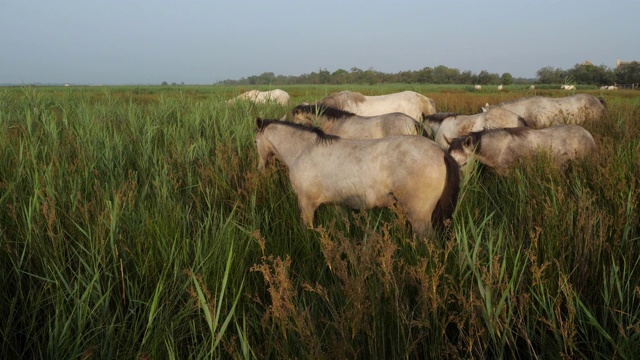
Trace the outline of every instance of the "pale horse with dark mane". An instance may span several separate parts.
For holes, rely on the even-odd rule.
[[[346,139],[324,133],[321,129],[279,120],[265,120],[258,118],[256,122],[258,129],[256,140],[258,156],[258,169],[264,169],[269,159],[274,156],[287,166],[292,187],[298,198],[298,203],[303,223],[312,228],[315,210],[322,204],[342,204],[355,209],[366,209],[396,205],[405,213],[416,234],[423,235],[433,230],[432,225],[439,226],[451,218],[457,202],[460,184],[460,170],[454,159],[432,140],[419,136],[394,136],[377,139]]]
[[[522,127],[527,126],[527,122],[520,116],[510,111],[498,107],[494,107],[485,112],[471,115],[462,115],[454,113],[437,113],[425,117],[424,122],[432,131],[434,140],[444,148],[448,147],[452,139],[466,135],[470,133],[493,128],[503,128]]]
[[[566,124],[540,129],[535,129],[524,127],[485,130],[454,139],[449,147],[448,151],[460,166],[464,166],[471,156],[486,166],[493,169],[499,174],[504,175],[521,162],[529,158],[534,158],[544,154],[550,157],[557,170],[563,170],[569,162],[583,159],[592,154],[596,147],[595,141],[590,133],[580,125]]]
[[[371,139],[397,135],[420,135],[427,136],[427,132],[422,128],[422,125],[406,114],[398,112],[372,116],[362,116],[346,111],[314,104],[304,104],[304,103],[295,107],[291,112],[293,122],[308,125],[318,125],[325,133],[339,136],[343,138],[362,139]]]
[[[406,91],[383,95],[371,96],[367,96],[358,92],[342,91],[331,94],[315,103],[315,104],[326,107],[330,107],[346,111],[363,116],[370,116],[379,115],[396,112],[400,112],[408,115],[417,121],[422,121],[424,116],[436,113],[436,109],[434,100],[416,92],[410,91]]]
[[[248,101],[253,102],[259,104],[263,104],[267,103],[272,102],[282,105],[288,105],[290,99],[290,95],[283,90],[279,89],[275,89],[267,91],[252,90],[248,91],[241,94],[232,99],[228,100],[227,103],[229,105],[233,104],[238,101]]]
[[[588,120],[600,120],[607,112],[606,104],[603,98],[598,98],[588,94],[578,94],[559,98],[552,98],[540,96],[527,97],[513,100],[482,108],[483,111],[496,107],[511,111],[526,119],[530,127],[541,128],[561,124],[581,124]]]

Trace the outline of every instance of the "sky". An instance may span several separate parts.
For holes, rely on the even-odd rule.
[[[205,0],[0,0],[0,84],[62,83],[103,85],[179,83],[192,84],[210,84],[227,79],[238,79],[269,72],[279,75],[299,75],[318,71],[359,68],[391,73],[441,65],[478,74],[482,70],[500,74],[508,72],[515,77],[535,78],[538,70],[546,66],[569,69],[586,60],[613,68],[618,58],[624,61],[640,61],[640,0],[450,0],[446,1],[416,0],[327,0],[321,1],[265,0]]]

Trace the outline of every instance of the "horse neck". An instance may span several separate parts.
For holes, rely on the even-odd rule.
[[[276,157],[288,166],[295,161],[306,148],[314,145],[317,139],[317,135],[311,132],[297,129],[284,125],[271,125],[269,128],[265,129],[264,138],[270,142]]]
[[[501,159],[506,155],[509,155],[504,153],[510,151],[510,144],[511,136],[500,131],[485,133],[481,138],[479,147],[480,151],[475,151],[475,157],[482,163],[490,167],[495,167],[499,164]]]

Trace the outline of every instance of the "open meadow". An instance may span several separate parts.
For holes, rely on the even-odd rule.
[[[321,206],[316,213],[316,230],[303,227],[285,166],[277,163],[264,173],[257,172],[256,117],[279,118],[302,101],[313,102],[335,91],[352,89],[372,96],[411,89],[434,99],[438,111],[474,114],[484,105],[532,95],[563,96],[573,93],[553,88],[532,90],[518,85],[474,91],[472,86],[400,85],[282,86],[292,97],[289,106],[240,102],[228,107],[225,101],[251,88],[213,86],[115,87],[0,87],[0,359],[33,358],[80,359],[313,358],[610,358],[639,359],[640,355],[640,91],[605,91],[579,87],[574,91],[604,97],[610,114],[603,120],[584,124],[596,140],[597,154],[559,175],[542,158],[503,178],[479,166],[465,174],[456,211],[446,232],[426,239],[415,238],[402,213],[389,208],[355,212],[338,206]]]

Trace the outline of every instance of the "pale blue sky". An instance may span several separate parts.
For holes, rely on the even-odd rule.
[[[327,0],[323,1],[249,0],[226,1],[76,0],[0,0],[0,83],[158,84],[164,81],[191,84],[207,84],[226,79],[237,79],[270,71],[278,75],[298,75],[325,69],[331,71],[355,67],[392,73],[441,65],[477,73],[483,70],[501,74],[507,71],[516,77],[535,77],[537,69],[550,66],[568,69],[587,59],[598,65],[615,66],[616,58],[640,61],[640,0],[543,0],[427,1]]]

